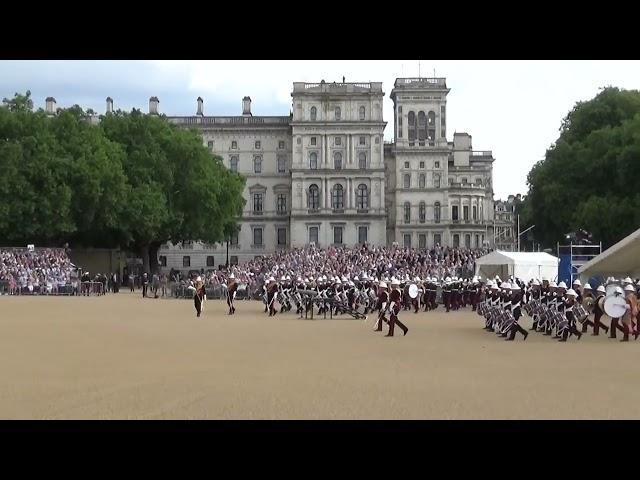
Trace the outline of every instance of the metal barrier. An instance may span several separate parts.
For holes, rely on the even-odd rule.
[[[2,281],[0,284],[0,295],[34,295],[57,296],[75,296],[80,295],[81,291],[80,284],[52,285],[54,284],[31,286],[17,286],[12,290],[9,281]],[[98,288],[90,288],[89,291],[97,292]],[[96,284],[100,282],[92,282]]]

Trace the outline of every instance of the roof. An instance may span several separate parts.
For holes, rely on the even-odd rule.
[[[545,252],[516,252],[495,250],[494,251],[475,260],[477,264],[504,264],[508,263],[523,264],[538,264],[558,265],[559,259]]]
[[[578,273],[609,274],[621,273],[630,274],[640,271],[640,229],[638,229],[579,268]]]

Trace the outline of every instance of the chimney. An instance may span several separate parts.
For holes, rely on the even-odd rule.
[[[252,116],[251,109],[251,99],[249,96],[245,96],[242,101],[243,109],[243,116]]]
[[[203,115],[203,99],[200,97],[198,97],[197,100],[197,111],[196,115],[204,116]]]
[[[158,115],[158,107],[159,101],[158,97],[152,96],[149,100],[149,114],[152,115]]]
[[[113,112],[113,100],[111,97],[107,97],[106,100],[106,114],[114,113]]]
[[[46,102],[45,106],[45,110],[47,114],[51,114],[52,115],[56,113],[56,102],[55,98],[51,97],[47,97],[45,101]]]

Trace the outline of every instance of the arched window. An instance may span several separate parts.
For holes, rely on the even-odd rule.
[[[438,174],[434,174],[434,187],[436,188],[440,188],[440,175]]]
[[[234,156],[236,155],[230,157],[230,170],[233,172],[237,172],[238,170],[238,156]]]
[[[411,111],[410,111],[408,115],[408,136],[409,142],[414,142],[416,138],[416,117],[415,112]]]
[[[427,136],[429,143],[430,146],[435,146],[435,131],[436,133],[435,126],[435,114],[432,110],[428,113],[427,126]]]
[[[426,178],[425,174],[420,174],[419,177],[419,188],[425,188]]]
[[[369,203],[369,198],[368,189],[365,184],[360,184],[357,188],[357,196],[356,200],[357,204],[357,209],[363,210],[368,209]]]
[[[403,185],[405,189],[409,189],[411,185],[411,178],[410,174],[405,174],[403,178]]]
[[[404,223],[410,223],[411,217],[411,207],[409,202],[405,202],[404,205]]]
[[[316,184],[312,184],[309,188],[308,197],[308,208],[314,210],[319,208],[319,189],[317,185]]]
[[[367,167],[367,157],[365,152],[360,152],[358,156],[358,164],[360,169],[366,169]]]
[[[336,184],[333,189],[332,194],[332,199],[333,209],[339,210],[344,208],[344,190],[342,184]]]
[[[335,107],[335,120],[341,120],[341,111],[340,107]]]
[[[436,223],[440,223],[441,215],[441,207],[439,202],[436,202],[434,205],[434,222]]]
[[[310,117],[311,121],[316,121],[317,119],[317,110],[315,106],[312,106],[310,112]]]
[[[255,156],[254,159],[254,173],[258,174],[262,172],[262,157],[260,156]]]
[[[419,207],[419,219],[420,223],[425,223],[426,219],[426,206],[425,202],[420,202]]]
[[[481,186],[482,186],[482,179],[480,178],[476,178],[475,181],[476,185]]]
[[[309,156],[309,159],[310,169],[314,170],[317,169],[317,153],[315,152],[311,152]]]
[[[425,113],[421,110],[418,115],[418,138],[420,142],[424,142],[426,137],[426,125],[427,121]]]
[[[334,157],[334,168],[337,170],[341,170],[342,168],[342,154],[339,152],[335,152]]]
[[[282,156],[278,156],[277,159],[277,165],[278,173],[285,173],[286,171],[286,158]]]
[[[359,119],[361,120],[365,120],[365,107],[363,106],[362,105],[359,109]]]

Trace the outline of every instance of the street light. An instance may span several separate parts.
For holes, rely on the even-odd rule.
[[[519,215],[517,216],[518,226],[518,252],[520,252],[520,239],[521,235],[522,235],[535,227],[535,225],[532,226],[526,229],[525,231],[521,232],[520,231],[520,226]]]

